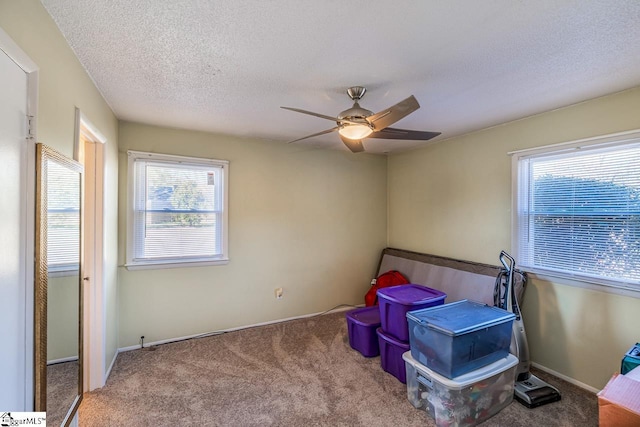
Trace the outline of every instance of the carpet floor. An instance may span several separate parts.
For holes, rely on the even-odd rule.
[[[47,408],[47,420],[51,425],[56,426],[60,425],[67,414],[68,410],[78,395],[78,361],[71,361],[47,366],[47,400],[46,404]]]
[[[85,394],[79,413],[80,427],[125,425],[148,426],[357,426],[435,426],[435,422],[423,411],[415,409],[407,399],[406,386],[380,368],[380,357],[365,358],[349,346],[345,316],[344,311],[324,315],[158,346],[155,351],[136,350],[120,354],[104,388]],[[481,425],[486,426],[598,426],[597,398],[594,394],[540,371],[533,372],[558,388],[563,396],[561,401],[533,409],[528,409],[515,401]]]

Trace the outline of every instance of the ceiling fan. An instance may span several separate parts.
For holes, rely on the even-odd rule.
[[[394,128],[388,127],[418,109],[420,105],[413,95],[394,105],[375,114],[371,111],[360,107],[358,101],[365,95],[366,87],[356,86],[347,89],[347,93],[354,102],[353,107],[339,113],[337,117],[333,117],[296,108],[286,107],[281,108],[326,119],[336,122],[337,126],[320,132],[290,141],[290,143],[336,131],[338,132],[342,141],[351,151],[355,153],[364,151],[362,140],[366,138],[398,139],[403,140],[429,140],[441,134],[440,132],[418,131]]]

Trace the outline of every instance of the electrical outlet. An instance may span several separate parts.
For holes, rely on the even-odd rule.
[[[275,298],[278,299],[282,299],[283,297],[283,288],[280,287],[275,289]]]

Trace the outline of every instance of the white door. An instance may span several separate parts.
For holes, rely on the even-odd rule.
[[[104,260],[103,252],[104,230],[103,226],[104,186],[104,145],[107,139],[88,119],[80,110],[76,107],[76,137],[75,156],[84,166],[84,227],[83,232],[84,252],[83,309],[84,313],[83,360],[83,371],[84,391],[88,392],[104,386],[106,379],[105,353],[106,339],[105,299],[103,282]]]
[[[84,148],[85,185],[84,190],[84,262],[83,269],[85,273],[84,287],[84,305],[85,321],[83,373],[84,377],[84,391],[90,391],[103,387],[105,383],[105,344],[106,336],[104,314],[104,296],[102,274],[103,253],[102,248],[102,185],[103,181],[102,156],[102,144],[90,141],[86,137],[82,137],[81,142]]]
[[[24,411],[29,404],[27,399],[29,370],[27,353],[34,350],[26,345],[34,331],[27,329],[27,312],[33,313],[27,306],[27,296],[29,292],[27,286],[28,276],[33,267],[27,266],[27,261],[33,263],[33,245],[27,237],[34,235],[27,230],[34,226],[27,208],[29,193],[35,191],[26,184],[30,179],[28,175],[30,158],[27,137],[27,103],[28,75],[4,51],[0,50],[0,301],[2,305],[0,312],[1,321],[0,334],[0,410],[5,411]],[[27,253],[30,248],[31,256],[27,258]]]

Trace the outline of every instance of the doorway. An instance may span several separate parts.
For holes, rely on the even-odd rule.
[[[106,332],[104,284],[104,258],[103,253],[104,231],[103,223],[104,205],[103,197],[104,191],[104,144],[107,140],[77,107],[76,110],[75,158],[84,165],[84,201],[83,205],[84,213],[84,267],[83,282],[84,286],[83,315],[84,329],[83,344],[84,348],[83,385],[85,391],[90,391],[104,386],[106,380],[105,357],[105,342]]]

